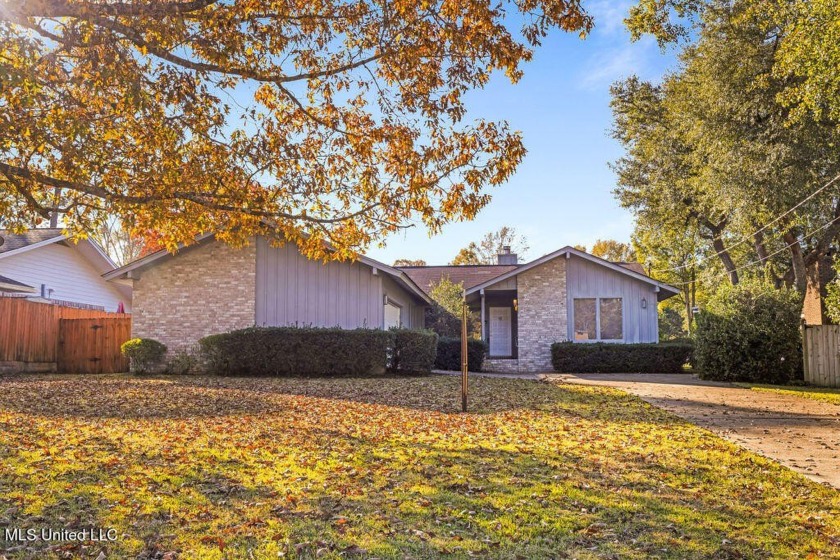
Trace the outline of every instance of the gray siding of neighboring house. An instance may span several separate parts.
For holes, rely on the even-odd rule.
[[[375,274],[373,268],[362,263],[313,261],[300,254],[295,245],[287,243],[281,247],[273,247],[265,238],[259,238],[257,244],[256,271],[256,326],[305,326],[353,328],[381,328],[384,323],[384,295],[409,308],[414,305],[411,296],[381,271]],[[415,326],[414,318],[407,326]],[[412,314],[403,314],[403,321]]]
[[[605,298],[618,297],[622,298],[624,333],[623,343],[658,342],[658,328],[657,295],[654,286],[573,255],[567,262],[567,285],[568,333],[569,340],[574,340],[574,298]],[[642,308],[642,299],[647,301],[647,308]]]

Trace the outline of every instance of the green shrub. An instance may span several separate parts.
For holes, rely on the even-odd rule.
[[[382,330],[364,329],[347,330],[335,328],[261,327],[252,327],[226,333],[207,336],[199,341],[201,356],[209,372],[226,375],[284,376],[307,375],[363,375],[385,372],[388,350],[392,343],[393,334]]]
[[[127,341],[121,345],[121,353],[130,360],[131,367],[131,371],[135,373],[146,373],[151,371],[161,364],[167,349],[165,345],[154,339],[140,338],[134,338]]]
[[[684,371],[684,366],[690,362],[693,348],[690,343],[630,344],[561,342],[553,344],[551,348],[553,369],[558,372],[569,373],[680,373]]]
[[[437,346],[437,353],[435,361],[435,368],[440,370],[461,371],[461,338],[439,338]],[[468,371],[481,372],[487,351],[487,345],[484,341],[476,339],[469,339],[467,355],[468,357]]]
[[[696,343],[696,365],[702,378],[714,380],[783,383],[802,377],[802,363],[799,327],[802,305],[801,295],[790,289],[776,289],[772,286],[754,281],[747,281],[734,286],[724,285],[710,298],[706,306],[697,316]]]
[[[396,329],[390,331],[393,336],[393,342],[389,370],[394,372],[418,374],[423,373],[430,373],[435,364],[438,336],[435,332],[428,330]]]

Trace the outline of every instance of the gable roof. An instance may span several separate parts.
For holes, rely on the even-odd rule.
[[[0,291],[15,293],[35,293],[35,289],[31,286],[4,276],[0,275]]]
[[[428,304],[432,303],[431,299],[407,274],[400,270],[370,258],[362,255],[358,257],[357,261],[377,270],[381,271],[390,276],[409,291]],[[107,280],[114,280],[128,277],[129,272],[157,264],[163,260],[178,256],[165,249],[162,249],[126,264],[102,275]],[[178,250],[187,250],[207,242],[215,241],[215,234],[209,233],[197,237],[192,245],[179,244]]]
[[[432,286],[437,283],[443,278],[447,277],[455,284],[461,283],[467,289],[518,268],[519,265],[451,265],[449,266],[409,266],[397,268],[405,273],[420,287],[428,293]]]
[[[53,228],[45,228],[43,229],[31,229],[21,233],[14,233],[8,230],[0,230],[0,254],[7,253],[36,245],[41,246],[48,243],[57,242],[63,239],[62,229]]]
[[[637,262],[609,261],[642,275],[648,276],[642,264]]]
[[[114,269],[116,265],[103,249],[94,241],[88,238],[81,239],[76,243],[70,241],[61,228],[37,228],[28,230],[22,233],[14,233],[8,230],[0,230],[0,238],[2,242],[0,246],[0,259],[10,257],[48,245],[60,243],[66,246],[76,246],[83,255],[101,274]]]
[[[566,246],[554,252],[550,253],[498,276],[466,289],[467,295],[478,292],[483,289],[499,282],[517,275],[561,256],[576,256],[641,281],[655,286],[660,293],[659,300],[679,294],[679,289],[656,280],[642,273],[636,271],[625,263],[614,263],[589,254],[570,246]]]

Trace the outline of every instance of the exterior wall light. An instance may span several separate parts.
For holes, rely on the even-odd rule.
[[[647,307],[647,302],[646,298],[643,298],[641,301],[641,305],[642,309],[646,309]]]

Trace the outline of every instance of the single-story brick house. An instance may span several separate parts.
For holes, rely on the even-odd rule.
[[[208,234],[175,254],[160,251],[104,275],[108,280],[133,287],[133,336],[153,338],[165,343],[171,351],[193,346],[202,336],[250,326],[280,326],[291,325],[350,328],[424,327],[424,310],[432,303],[427,293],[431,285],[444,277],[464,284],[468,305],[482,317],[482,336],[489,344],[488,370],[509,372],[550,371],[550,345],[557,341],[630,343],[635,342],[658,342],[657,302],[677,294],[677,289],[648,277],[638,264],[608,262],[569,246],[522,265],[509,250],[500,255],[498,265],[409,267],[395,268],[362,256],[355,262],[323,262],[306,259],[292,243],[277,247],[261,236],[242,249],[231,248]]]
[[[215,240],[214,235],[206,235],[174,254],[160,250],[104,275],[109,281],[133,286],[132,336],[153,338],[167,345],[170,352],[191,348],[203,336],[253,326],[307,326],[353,328],[423,327],[425,309],[432,301],[404,272],[366,257],[361,257],[355,262],[324,262],[310,260],[300,254],[293,243],[277,247],[261,236],[243,248],[233,248]]]
[[[528,372],[551,371],[550,346],[557,341],[628,343],[655,343],[659,341],[657,303],[679,293],[677,289],[649,277],[638,263],[614,263],[568,246],[522,265],[507,246],[499,256],[497,265],[410,267],[400,268],[425,290],[444,277],[464,285],[469,306],[481,316],[482,338],[488,342],[489,356],[485,363],[485,370],[501,372]]]

